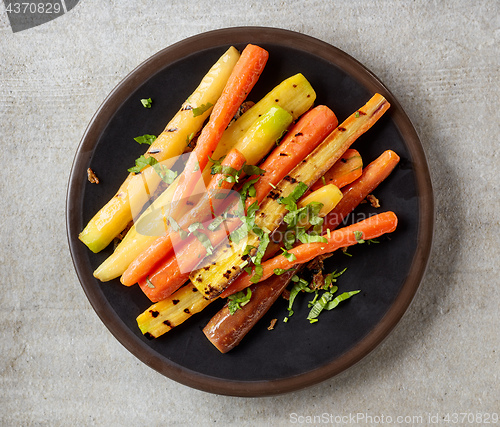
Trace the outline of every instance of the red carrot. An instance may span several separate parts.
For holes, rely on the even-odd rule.
[[[125,286],[130,286],[147,276],[151,271],[173,248],[172,236],[167,229],[167,234],[156,239],[151,246],[139,255],[129,266],[122,276],[121,281]],[[207,192],[202,197],[195,207],[192,209],[178,221],[179,226],[183,229],[196,222],[203,222],[209,218],[213,212],[213,199],[217,198],[216,194],[231,189],[234,183],[227,180],[227,176],[223,173],[218,173],[213,176],[207,188]],[[222,163],[222,166],[230,167],[239,171],[245,162],[245,157],[236,149],[232,149]]]
[[[252,294],[250,300],[242,307],[231,314],[227,303],[210,321],[203,330],[204,334],[217,349],[223,353],[228,352],[238,344],[255,324],[262,318],[283,291],[300,268],[295,266],[293,269],[279,276],[273,276],[262,282],[250,286]]]
[[[287,270],[298,264],[302,264],[311,260],[320,255],[332,252],[340,248],[351,246],[358,243],[360,239],[367,240],[376,238],[386,233],[393,232],[397,225],[397,216],[392,212],[387,212],[372,216],[360,222],[338,230],[331,232],[328,239],[326,234],[322,236],[329,240],[325,243],[310,243],[298,245],[288,251],[289,255],[279,255],[263,263],[262,262],[263,272],[260,282],[273,275],[275,269],[282,269]],[[222,292],[221,297],[226,297],[251,285],[250,278],[252,276],[245,272],[238,277],[231,285]],[[358,235],[354,232],[362,233]]]
[[[303,159],[320,144],[327,135],[337,126],[338,122],[334,113],[327,106],[321,105],[304,114],[288,133],[280,144],[259,167],[266,171],[254,185],[256,192],[256,197],[248,198],[246,204],[247,208],[256,200],[260,203],[274,186],[280,181]],[[257,178],[254,176],[249,179]]]
[[[310,190],[313,191],[317,190],[325,185],[331,184],[335,185],[339,188],[342,188],[351,183],[362,175],[362,159],[358,151],[354,149],[348,149],[342,156],[325,174],[323,178],[319,180],[312,186]]]
[[[324,218],[323,233],[328,229],[332,230],[338,227],[347,216],[351,212],[390,174],[400,160],[399,156],[391,150],[388,150],[383,153],[375,160],[365,167],[362,173],[361,177],[342,190],[343,197],[334,209]]]
[[[243,51],[230,76],[223,92],[213,108],[209,121],[200,134],[196,146],[188,160],[184,171],[181,175],[173,197],[174,202],[189,197],[200,177],[194,172],[198,170],[203,171],[208,162],[208,157],[213,154],[224,131],[242,103],[257,81],[264,68],[269,55],[267,51],[257,46],[248,44]],[[177,212],[172,212],[174,217]]]

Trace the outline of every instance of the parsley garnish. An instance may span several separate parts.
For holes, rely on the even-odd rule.
[[[308,186],[302,182],[299,182],[290,195],[286,197],[279,197],[278,202],[284,205],[290,211],[294,211],[298,209],[296,203],[299,198],[308,190]]]
[[[149,288],[154,289],[155,287],[154,285],[150,280],[148,275],[146,278],[146,283]]]
[[[231,315],[232,315],[239,309],[246,305],[250,301],[252,293],[251,289],[247,287],[247,292],[240,291],[228,297],[228,308]]]
[[[360,115],[359,111],[356,111],[355,116],[357,119],[358,117],[359,119]]]
[[[288,260],[291,262],[295,261],[297,258],[294,253],[290,253],[285,249],[281,248],[282,252],[283,251],[282,255]]]
[[[360,231],[354,231],[355,238],[358,244],[362,244],[365,243],[365,240],[363,240],[363,233]]]
[[[155,135],[145,134],[141,136],[139,136],[134,138],[135,141],[140,144],[144,144],[151,145],[157,138]]]
[[[335,285],[331,291],[324,292],[322,296],[316,301],[312,307],[310,312],[307,318],[310,322],[310,323],[314,323],[318,321],[317,317],[324,310],[331,310],[338,306],[339,303],[346,300],[359,293],[360,290],[345,292],[341,294],[334,298],[334,294],[338,289]]]
[[[198,107],[194,108],[192,108],[193,116],[194,117],[200,116],[201,115],[206,112],[209,108],[213,106],[214,105],[209,102],[205,103],[207,104],[203,104]]]
[[[151,108],[152,104],[152,99],[150,98],[146,99],[142,99],[140,100],[142,104],[145,108]]]
[[[147,166],[152,166],[157,164],[158,162],[155,158],[151,156],[147,158],[143,155],[140,156],[140,157],[135,160],[135,166],[131,168],[129,168],[127,172],[138,173]]]
[[[165,183],[170,185],[174,181],[178,174],[178,173],[173,171],[169,169],[165,166],[157,163],[151,166],[153,167],[155,171],[159,176]]]

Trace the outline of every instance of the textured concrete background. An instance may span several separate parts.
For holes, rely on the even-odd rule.
[[[1,2],[0,7],[0,124],[1,152],[0,185],[1,206],[0,299],[0,425],[289,425],[291,412],[303,415],[365,413],[371,416],[439,415],[440,421],[448,412],[499,413],[499,286],[498,272],[499,188],[498,181],[500,117],[498,112],[500,17],[497,1],[383,1],[351,0],[347,2],[317,1],[214,1],[207,3],[178,1],[83,0],[74,10],[47,24],[13,35]],[[260,25],[286,28],[311,35],[339,47],[366,65],[389,87],[413,121],[427,153],[433,179],[437,209],[435,243],[430,265],[415,301],[392,335],[361,363],[333,379],[306,390],[273,398],[243,399],[212,395],[182,386],[159,375],[127,352],[109,333],[87,301],[73,270],[65,235],[65,195],[70,168],[78,143],[91,117],[106,95],[126,74],[155,52],[184,38],[207,30],[242,25]]]

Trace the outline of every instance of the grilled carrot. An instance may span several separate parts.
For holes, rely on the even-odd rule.
[[[260,167],[266,171],[254,186],[256,191],[255,197],[248,198],[246,202],[247,207],[257,200],[260,203],[269,192],[276,185],[303,159],[337,126],[338,122],[334,113],[326,106],[320,105],[304,114],[286,135],[280,144],[269,156]]]
[[[351,212],[388,176],[398,163],[400,159],[398,155],[393,150],[388,150],[383,153],[375,160],[365,167],[360,178],[355,181],[343,189],[342,188],[343,198],[339,203],[325,218],[323,225],[323,230],[325,233],[327,228],[332,230],[338,227],[347,216]]]
[[[129,266],[122,276],[121,281],[125,286],[130,286],[142,279],[171,251],[173,246],[172,237],[168,228],[165,235],[160,237],[146,250],[139,255]],[[190,225],[196,222],[203,222],[213,214],[213,204],[216,199],[217,195],[224,191],[231,189],[234,184],[234,180],[231,182],[226,179],[228,177],[223,173],[218,173],[213,176],[207,188],[207,192],[203,195],[197,205],[184,216],[177,221],[181,228],[186,229]],[[229,167],[239,171],[245,163],[245,157],[236,149],[232,149],[222,163],[222,167]]]
[[[297,266],[279,276],[273,276],[264,281],[250,286],[252,294],[248,303],[231,314],[227,303],[210,321],[203,330],[203,333],[216,348],[224,354],[237,346],[250,329],[260,320],[287,286],[296,272],[300,267]]]
[[[386,233],[392,232],[396,229],[397,223],[397,216],[392,212],[385,212],[368,218],[350,226],[331,232],[329,237],[326,243],[310,243],[302,244],[293,248],[288,251],[289,255],[279,255],[269,260],[262,263],[263,273],[260,281],[264,280],[273,275],[275,269],[289,269],[298,264],[302,264],[311,260],[320,255],[332,252],[340,248],[351,246],[357,244],[360,239],[367,240],[376,238]],[[221,295],[221,297],[226,297],[251,285],[250,279],[252,275],[245,272],[238,277]],[[361,232],[361,235],[356,236],[355,232]]]
[[[338,188],[342,188],[351,183],[362,175],[362,159],[358,151],[354,149],[348,149],[340,159],[324,174],[323,178],[319,180],[311,187],[311,191],[315,191],[325,185],[330,184],[336,185]]]
[[[257,81],[264,68],[269,55],[267,51],[257,46],[249,44],[243,51],[231,74],[222,94],[213,108],[209,121],[202,131],[198,139],[197,144],[191,155],[181,176],[173,197],[173,201],[180,201],[184,198],[189,197],[194,188],[199,177],[194,172],[198,170],[203,170],[209,161],[208,157],[213,154],[224,131],[242,103]],[[180,208],[174,208],[173,215],[175,217]]]

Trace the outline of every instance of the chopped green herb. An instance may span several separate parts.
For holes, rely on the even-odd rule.
[[[177,177],[178,173],[173,171],[169,169],[165,166],[158,163],[154,163],[153,167],[155,171],[166,184],[172,184],[176,177]]]
[[[326,185],[326,180],[324,176],[321,177],[321,178],[323,185]]]
[[[366,242],[361,238],[363,237],[363,233],[360,231],[354,231],[355,238],[358,244],[362,244]]]
[[[251,289],[247,287],[247,292],[240,291],[228,297],[228,308],[231,315],[232,315],[239,309],[246,305],[250,301],[252,293]]]
[[[203,104],[198,107],[194,108],[192,108],[193,116],[194,117],[196,117],[201,115],[211,108],[214,105],[209,102],[205,103],[207,104]]]
[[[291,262],[295,261],[297,258],[294,253],[290,253],[285,249],[281,248],[283,252],[282,255]]]
[[[243,172],[249,176],[256,175],[263,175],[266,171],[262,169],[257,166],[251,165],[244,165],[242,168]]]
[[[273,270],[274,274],[279,276],[280,275],[281,275],[291,270],[292,269],[283,269],[277,268]]]
[[[142,104],[145,108],[151,108],[152,104],[152,99],[150,98],[146,99],[142,99],[140,100]]]
[[[158,138],[154,135],[144,134],[146,135],[139,136],[134,138],[134,140],[140,144],[145,144],[150,145]]]
[[[219,216],[215,218],[207,227],[209,231],[216,231],[224,221],[224,217],[223,216]]]
[[[179,236],[182,238],[180,239],[184,239],[188,236],[188,232],[187,232],[181,228],[175,220],[175,219],[170,216],[169,215],[167,219],[169,224],[173,231],[179,233]]]
[[[368,245],[372,244],[376,244],[381,243],[378,240],[374,239],[370,239],[366,241]]]
[[[338,272],[336,270],[329,274],[325,277],[325,288],[326,288],[330,287],[332,283],[336,282],[338,277],[342,275],[347,269],[348,268],[344,268],[342,271]]]
[[[337,296],[334,300],[329,302],[324,308],[326,310],[331,310],[338,306],[339,303],[346,300],[350,298],[354,295],[358,294],[361,290],[357,290],[355,291],[345,292]]]
[[[256,193],[256,188],[255,190],[254,184],[260,179],[258,176],[257,178],[250,180],[246,181],[243,185],[242,188],[239,193],[243,204],[246,201],[247,197],[255,197]]]
[[[355,117],[358,118],[360,117],[360,114],[358,110],[355,114]]]
[[[201,232],[196,229],[191,232],[197,239],[205,248],[208,255],[212,255],[213,253],[214,248],[210,240],[205,234]]]
[[[135,166],[131,168],[129,168],[127,172],[138,173],[147,166],[153,166],[157,164],[158,162],[155,158],[151,156],[146,158],[143,154],[140,157],[135,160]]]
[[[146,283],[149,288],[154,289],[155,287],[154,285],[150,280],[148,275],[146,278]]]
[[[197,230],[202,229],[204,228],[202,223],[198,222],[196,222],[189,225],[188,230],[191,234],[192,233]]]
[[[344,247],[343,249],[342,247],[342,251],[344,255],[351,257],[353,256],[352,254],[348,253],[347,248],[348,247]]]
[[[278,199],[278,202],[284,205],[290,211],[298,210],[297,209],[296,201],[308,190],[308,186],[302,182],[299,183],[294,189],[290,195],[286,197],[282,197]]]
[[[329,228],[327,228],[327,238],[330,239],[331,237],[331,232]]]

